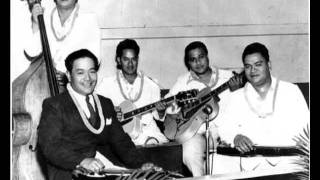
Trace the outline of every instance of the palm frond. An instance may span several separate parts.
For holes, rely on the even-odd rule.
[[[307,127],[303,129],[303,133],[302,133],[297,136],[295,136],[293,140],[296,142],[298,147],[301,152],[299,155],[301,157],[294,163],[301,167],[302,171],[297,174],[297,178],[301,180],[309,180],[309,174],[310,166],[309,168],[310,159],[309,161],[310,153],[310,133],[309,126],[307,126]]]

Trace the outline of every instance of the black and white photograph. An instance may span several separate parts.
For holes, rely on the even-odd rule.
[[[216,180],[251,179],[260,180],[310,180],[310,1],[302,0],[10,0],[10,180],[17,180]]]

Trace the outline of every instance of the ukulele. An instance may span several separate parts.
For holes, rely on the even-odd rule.
[[[177,95],[169,97],[153,103],[147,105],[142,107],[138,108],[130,101],[124,101],[119,105],[123,114],[122,118],[120,122],[125,132],[130,133],[134,132],[138,132],[140,128],[140,123],[141,115],[142,115],[155,109],[158,102],[165,102],[166,104],[174,102],[174,101],[178,103],[183,103],[183,101],[189,100],[194,98],[197,96],[198,90],[192,89],[193,90],[183,91],[178,93]]]
[[[205,121],[208,115],[203,112],[204,108],[208,105],[212,107],[212,111],[210,117],[210,122],[217,116],[219,111],[219,107],[218,103],[220,99],[219,99],[218,95],[228,88],[230,91],[234,91],[239,88],[243,87],[246,82],[247,81],[245,77],[244,72],[239,73],[234,76],[228,81],[224,83],[220,86],[212,91],[208,88],[201,90],[198,94],[196,98],[191,99],[187,101],[183,101],[176,103],[181,109],[178,114],[167,115],[164,121],[164,126],[165,128],[164,133],[167,138],[171,140],[175,140],[180,143],[183,143],[195,135],[200,127]],[[234,78],[240,78],[241,82],[236,86],[230,86],[230,81]]]

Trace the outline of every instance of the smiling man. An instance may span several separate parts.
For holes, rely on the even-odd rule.
[[[284,81],[278,79],[271,74],[271,63],[268,50],[265,45],[255,42],[247,46],[243,51],[242,58],[246,77],[248,81],[244,87],[231,94],[230,98],[230,102],[225,112],[221,117],[219,127],[219,132],[222,140],[233,146],[242,153],[250,152],[254,145],[259,146],[281,147],[290,146],[295,146],[294,137],[303,132],[303,128],[306,128],[310,121],[310,116],[307,104],[302,94],[297,85]],[[285,154],[281,156],[267,157],[262,156],[244,157],[216,155],[214,160],[213,171],[214,174],[259,170],[279,170],[283,169],[288,170],[300,168],[295,164],[299,157],[295,156],[289,156]]]
[[[129,137],[123,130],[116,118],[116,113],[113,105],[110,99],[98,95],[93,92],[97,81],[97,71],[99,67],[98,61],[95,55],[86,49],[81,49],[70,54],[66,59],[65,63],[67,70],[67,75],[69,82],[67,85],[67,91],[54,97],[51,97],[44,100],[40,123],[38,128],[39,132],[39,145],[47,162],[49,179],[64,180],[70,180],[72,176],[72,171],[80,167],[85,169],[90,172],[98,172],[105,168],[110,168],[104,162],[106,161],[115,165],[130,168],[137,168],[146,162],[143,154],[137,152],[134,144]]]

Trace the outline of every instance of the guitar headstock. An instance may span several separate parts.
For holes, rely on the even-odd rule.
[[[190,89],[192,90],[183,91],[179,92],[176,96],[177,101],[179,101],[191,99],[195,98],[198,94],[199,91],[195,89]]]
[[[228,80],[228,85],[230,89],[230,91],[234,91],[240,88],[244,87],[244,86],[247,81],[247,79],[245,75],[244,71],[243,71],[239,73],[238,73],[234,71],[233,72],[234,76],[230,78],[229,82]]]
[[[186,99],[177,101],[177,105],[182,108],[184,109],[188,109],[195,106],[199,104],[199,100],[196,98],[192,98],[190,99]]]
[[[188,106],[191,106],[199,100],[196,98],[199,92],[199,91],[195,89],[192,89],[187,91],[182,91],[177,94],[176,99],[177,105],[180,107],[184,107],[184,108]]]

